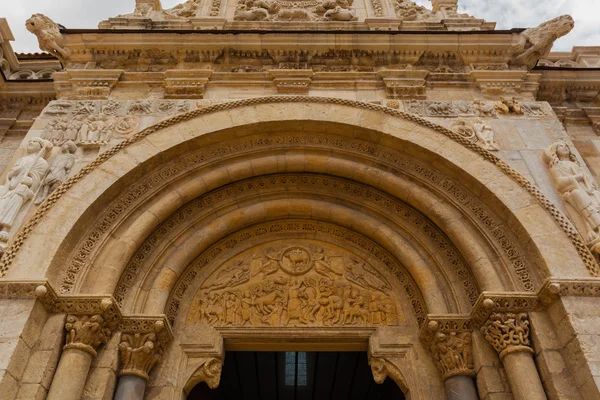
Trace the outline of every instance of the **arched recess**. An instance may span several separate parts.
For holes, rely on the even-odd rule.
[[[408,114],[368,104],[333,99],[280,97],[226,103],[178,116],[149,128],[100,157],[66,185],[70,189],[60,191],[43,205],[3,256],[3,269],[10,267],[6,277],[29,277],[47,275],[66,294],[86,288],[79,280],[94,268],[109,278],[103,290],[94,285],[95,292],[113,292],[132,255],[165,219],[190,201],[226,185],[254,177],[282,173],[313,173],[334,176],[361,183],[410,206],[425,216],[454,244],[469,266],[480,290],[533,290],[549,275],[565,276],[582,273],[583,268],[596,268],[577,243],[578,237],[569,232],[576,246],[568,239],[558,211],[551,209],[554,219],[539,203],[551,208],[539,194],[535,197],[524,189],[523,178],[497,160],[493,164],[485,150],[454,137],[452,133]],[[356,221],[352,228],[361,231]]]
[[[203,281],[194,271],[217,246],[234,249],[222,261],[215,257],[205,266],[207,274],[245,248],[228,245],[254,229],[266,229],[264,224],[328,226],[357,243],[368,243],[413,281],[426,313],[468,313],[477,294],[482,291],[536,291],[548,276],[579,276],[596,271],[597,266],[563,215],[520,175],[488,152],[451,132],[409,114],[369,104],[335,99],[278,97],[224,103],[174,117],[141,132],[100,156],[53,194],[24,227],[3,255],[1,268],[7,278],[48,278],[61,294],[116,294],[125,314],[169,312],[175,296],[188,290],[193,294]],[[337,235],[324,235],[318,239],[343,247]],[[176,310],[173,321],[187,313]]]

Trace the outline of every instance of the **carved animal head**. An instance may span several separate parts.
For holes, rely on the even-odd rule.
[[[48,17],[42,14],[33,14],[26,22],[26,26],[27,30],[34,34],[38,35],[42,30],[47,34],[55,34],[60,35],[59,29],[57,24]]]
[[[542,29],[547,30],[552,32],[557,39],[567,34],[574,28],[575,24],[573,18],[569,15],[563,15],[548,21],[540,25],[537,29]]]

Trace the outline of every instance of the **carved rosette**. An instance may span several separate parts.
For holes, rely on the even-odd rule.
[[[533,353],[533,349],[530,347],[529,328],[529,321],[526,313],[492,313],[481,329],[486,339],[495,349],[499,354],[501,360],[508,354],[515,352],[526,352]]]
[[[65,326],[67,332],[66,339],[66,343],[63,349],[77,349],[88,353],[94,357],[97,355],[96,349],[102,344],[107,342],[111,334],[111,330],[106,323],[105,319],[100,314],[90,316],[86,315],[68,315]]]
[[[123,333],[121,337],[121,342],[119,346],[120,357],[122,365],[119,376],[130,375],[139,377],[143,379],[147,382],[149,381],[149,372],[160,359],[162,355],[162,348],[157,340],[157,335],[154,333],[134,333],[136,334]]]
[[[475,375],[472,351],[472,333],[464,331],[462,332],[451,332],[447,333],[437,332],[428,344],[433,358],[436,365],[442,375],[442,379],[445,380],[451,377],[459,375],[471,376]]]

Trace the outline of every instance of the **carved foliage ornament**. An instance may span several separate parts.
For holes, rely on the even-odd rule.
[[[119,345],[119,349],[122,366],[119,376],[130,375],[137,376],[149,382],[149,373],[153,366],[160,360],[162,353],[162,349],[157,340],[156,333],[123,333],[121,337],[121,342]]]
[[[486,339],[494,348],[499,354],[501,359],[506,355],[512,352],[523,351],[534,353],[530,346],[529,331],[529,321],[526,313],[492,313],[481,329],[481,331]]]
[[[211,276],[200,289],[194,301],[188,319],[218,326],[295,326],[393,325],[397,324],[396,302],[392,297],[390,285],[378,271],[357,257],[317,247],[290,246],[282,249],[267,249],[264,254],[256,256],[250,261],[242,259],[225,266]]]
[[[92,316],[84,315],[79,316],[73,315],[68,315],[65,326],[67,332],[66,339],[66,343],[63,349],[76,349],[84,351],[90,354],[94,357],[97,355],[96,350],[101,344],[105,344],[108,340],[111,334],[111,330],[106,323],[104,319],[101,315],[97,314]]]

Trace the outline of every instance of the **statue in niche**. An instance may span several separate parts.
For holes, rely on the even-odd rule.
[[[40,138],[35,138],[30,140],[27,146],[27,155],[18,159],[7,174],[5,183],[0,189],[0,241],[7,242],[9,238],[9,232],[12,227],[17,216],[23,205],[33,198],[48,170],[48,163],[44,158],[46,154],[54,146],[49,142]]]
[[[49,171],[44,180],[40,190],[34,202],[37,205],[42,203],[60,184],[66,180],[76,160],[75,154],[77,147],[73,141],[67,141],[61,145],[61,153],[57,155],[52,164]]]
[[[583,169],[567,143],[563,142],[558,142],[551,145],[544,153],[544,160],[548,163],[551,177],[557,189],[565,202],[568,214],[576,227],[586,239],[590,248],[596,255],[600,255],[600,192],[594,178]]]
[[[395,303],[390,294],[392,288],[376,270],[357,258],[339,254],[320,247],[291,246],[278,250],[271,248],[249,262],[243,259],[238,260],[216,272],[200,289],[193,303],[189,318],[216,326],[288,326],[292,325],[321,326],[340,326],[393,325],[397,323],[397,311]]]

